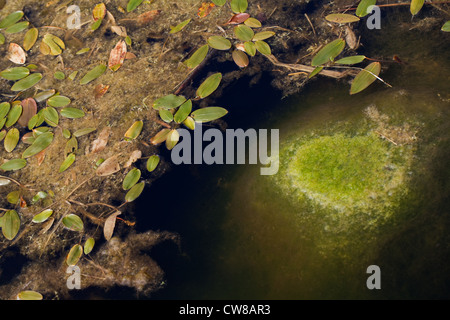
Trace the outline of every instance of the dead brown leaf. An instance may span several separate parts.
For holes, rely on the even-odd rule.
[[[127,51],[127,47],[125,41],[121,40],[120,40],[113,49],[110,53],[109,61],[108,64],[108,68],[112,70],[113,71],[117,71],[122,65],[125,59],[125,58]]]
[[[108,217],[105,221],[103,230],[104,232],[104,236],[107,241],[109,241],[112,237],[114,230],[116,222],[117,216],[121,214],[121,212],[120,211],[116,211]]]
[[[109,127],[105,127],[100,133],[97,139],[93,141],[91,151],[91,153],[96,153],[102,151],[106,146],[109,139],[109,136],[111,132],[111,128]]]
[[[20,45],[19,45],[15,43],[10,43],[8,50],[8,59],[12,62],[18,64],[24,64],[26,60],[26,54],[25,52]]]
[[[139,150],[134,150],[131,154],[128,160],[124,166],[124,168],[128,168],[129,167],[135,162],[142,157],[142,152]]]
[[[120,170],[120,166],[117,157],[119,156],[115,155],[107,159],[97,168],[96,173],[97,176],[107,176],[115,173],[119,171]]]
[[[142,26],[143,25],[147,24],[157,17],[160,14],[161,10],[150,10],[152,11],[148,11],[141,14],[136,18],[137,23]]]
[[[28,125],[29,120],[37,113],[37,106],[36,101],[32,98],[28,98],[21,101],[22,109],[23,109],[22,114],[18,120],[18,124],[24,127]]]

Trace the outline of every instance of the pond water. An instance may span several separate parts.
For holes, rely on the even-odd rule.
[[[257,87],[248,88],[248,79],[243,79],[227,90],[218,105],[231,106],[233,110],[227,120],[230,128],[280,129],[280,170],[276,176],[260,176],[260,165],[178,166],[149,188],[138,203],[140,230],[157,229],[178,232],[181,237],[181,248],[169,242],[156,247],[150,253],[168,274],[166,287],[152,296],[153,299],[379,299],[450,298],[450,212],[449,208],[450,174],[449,158],[450,148],[449,111],[450,39],[440,33],[401,32],[392,27],[362,35],[368,42],[363,49],[373,57],[387,57],[394,52],[407,61],[408,65],[394,65],[381,76],[394,87],[389,89],[379,81],[362,93],[350,97],[348,83],[321,78],[311,82],[302,93],[284,99],[270,88],[269,79],[265,78]],[[378,265],[381,271],[381,290],[369,290],[366,285],[369,265]],[[354,188],[334,179],[349,176]],[[340,149],[349,156],[339,154]]]

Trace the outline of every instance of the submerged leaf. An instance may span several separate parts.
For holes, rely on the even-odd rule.
[[[166,96],[165,96],[154,101],[153,108],[157,110],[164,109],[171,109],[179,107],[182,104],[187,100],[184,96],[179,96],[171,94]]]
[[[139,197],[143,190],[145,186],[145,181],[141,181],[143,182],[138,183],[131,188],[127,193],[125,196],[125,201],[128,202],[132,202]]]
[[[22,113],[23,109],[22,105],[17,101],[15,101],[12,106],[8,114],[7,119],[5,123],[5,126],[8,128],[12,126],[17,122],[20,117]]]
[[[181,105],[177,111],[174,116],[174,121],[177,123],[181,123],[186,120],[187,116],[188,117],[192,110],[192,101],[189,99]]]
[[[17,300],[31,300],[29,301],[36,300],[42,300],[43,298],[42,294],[39,293],[39,292],[28,290],[24,290],[26,291],[21,291],[17,296]]]
[[[68,214],[70,215],[65,216],[62,220],[63,225],[68,229],[72,231],[79,231],[79,232],[83,231],[84,227],[83,221],[81,219],[78,215],[72,214]]]
[[[412,15],[416,15],[422,8],[424,4],[424,0],[411,0],[410,9],[410,11]]]
[[[215,4],[213,3],[206,3],[204,2],[198,10],[198,11],[197,15],[201,18],[204,18],[209,15],[215,6]]]
[[[104,3],[100,3],[96,5],[93,10],[93,17],[96,22],[98,19],[102,19],[105,17],[106,13],[106,7]]]
[[[275,32],[269,31],[261,31],[263,32],[256,33],[252,40],[255,41],[265,40],[275,35]]]
[[[350,65],[359,63],[365,60],[367,58],[363,55],[355,55],[357,56],[345,57],[334,62],[337,64],[339,64]]]
[[[330,14],[326,16],[325,19],[331,22],[340,23],[338,24],[343,24],[357,22],[360,20],[357,16],[352,15],[348,14]]]
[[[370,64],[365,68],[366,69],[360,71],[356,77],[354,79],[351,86],[350,94],[355,94],[360,92],[364,90],[365,89],[376,80],[381,70],[381,64],[378,62],[374,62]]]
[[[53,214],[53,210],[51,209],[47,209],[34,216],[32,220],[33,223],[40,223],[44,222]]]
[[[0,104],[0,119],[2,119],[6,117],[10,111],[11,107],[10,103],[8,102],[3,102],[1,103]]]
[[[234,50],[232,54],[232,57],[235,63],[241,68],[243,68],[247,67],[249,63],[249,59],[246,53],[239,50]]]
[[[254,18],[250,18],[246,20],[245,20],[244,24],[252,28],[258,28],[262,27],[262,25],[260,21]]]
[[[230,40],[227,39],[221,36],[213,36],[209,38],[208,39],[208,45],[217,50],[226,50],[230,49],[232,45],[230,41]]]
[[[16,82],[11,88],[12,91],[23,91],[28,89],[32,87],[38,83],[42,78],[43,77],[41,73],[33,73],[22,79]]]
[[[114,155],[106,160],[97,168],[96,173],[97,176],[107,176],[117,172],[120,170],[120,166],[117,159],[117,155]]]
[[[113,71],[117,71],[123,64],[127,53],[127,47],[125,41],[121,40],[120,40],[112,50],[111,50],[108,63],[108,68]]]
[[[450,21],[447,21],[443,26],[441,29],[441,30],[446,32],[450,32]]]
[[[317,66],[328,63],[329,61],[333,61],[343,50],[345,46],[345,40],[341,39],[337,39],[325,45],[325,46],[316,54],[312,60],[311,65],[313,66]]]
[[[256,49],[262,54],[267,55],[271,55],[271,50],[270,46],[264,41],[261,40],[257,41],[256,40],[255,45]]]
[[[209,45],[207,44],[203,46],[196,50],[192,56],[184,62],[187,67],[190,68],[194,68],[198,66],[199,64],[203,62],[203,61],[206,57],[209,50]]]
[[[75,160],[75,155],[74,153],[70,153],[65,159],[61,165],[59,169],[59,173],[61,173],[68,169],[74,162]]]
[[[143,1],[144,0],[129,0],[129,1],[127,5],[127,12],[130,12],[136,9]]]
[[[255,34],[253,30],[249,27],[245,25],[239,25],[234,28],[234,32],[237,38],[242,41],[248,41],[252,40]]]
[[[55,108],[51,107],[47,107],[43,109],[42,110],[42,114],[44,118],[46,123],[51,126],[56,127],[59,123],[59,117],[58,113]]]
[[[202,123],[211,121],[216,120],[226,115],[229,112],[225,109],[220,107],[208,107],[200,109],[199,109],[193,112],[191,115],[195,122]]]
[[[21,21],[23,22],[19,22],[9,27],[5,30],[6,33],[10,33],[11,34],[20,32],[28,28],[29,24],[29,22],[27,21]]]
[[[14,150],[18,143],[20,138],[20,133],[18,129],[17,128],[13,128],[9,130],[4,140],[4,145],[5,149],[7,152],[11,152]]]
[[[128,172],[123,181],[123,186],[122,184],[123,190],[128,190],[132,188],[139,180],[141,176],[141,171],[135,167]]]
[[[175,129],[172,129],[168,134],[166,140],[166,147],[168,150],[172,150],[179,141],[180,136],[179,132]]]
[[[170,129],[163,129],[155,135],[151,140],[150,142],[154,145],[157,145],[163,143],[165,140],[166,142],[167,137],[170,132]]]
[[[125,135],[124,135],[126,139],[128,139],[132,140],[137,138],[140,134],[142,130],[143,126],[143,121],[135,121],[130,128],[126,131]]]
[[[95,67],[90,71],[80,80],[80,84],[83,85],[88,83],[96,79],[102,75],[106,71],[107,67],[107,66],[103,64],[99,64],[99,65]]]
[[[81,245],[77,244],[76,243],[70,250],[66,258],[66,261],[67,265],[72,266],[76,265],[81,257],[83,253],[83,249]]]
[[[22,158],[27,158],[35,155],[45,149],[52,143],[54,135],[50,132],[46,132],[39,135],[30,147],[27,148],[22,155]]]
[[[75,108],[70,107],[66,107],[62,109],[61,108],[60,114],[61,112],[61,116],[72,119],[76,119],[81,118],[85,116],[85,112],[83,110]]]
[[[5,171],[12,171],[19,170],[23,168],[27,165],[27,161],[24,159],[12,159],[14,160],[10,160],[1,165],[0,168],[1,169]]]
[[[229,25],[240,24],[244,22],[251,17],[250,16],[248,13],[238,13],[234,15],[230,19],[230,20],[225,23],[225,25]]]
[[[2,20],[0,22],[0,29],[6,28],[16,23],[24,16],[24,12],[22,11],[16,11],[10,14]]]
[[[219,86],[222,79],[222,74],[220,73],[215,73],[207,78],[199,87],[196,93],[197,97],[201,99],[203,99],[207,97],[213,93],[218,87]]]
[[[6,239],[10,240],[14,239],[18,232],[20,228],[20,218],[16,211],[14,210],[9,210],[8,209],[2,218],[2,232]]]
[[[48,46],[49,50],[51,51],[47,54],[53,55],[57,55],[61,54],[63,49],[65,49],[65,44],[62,39],[52,34],[46,34],[41,42]]]
[[[171,27],[171,31],[168,33],[173,34],[179,32],[184,29],[184,27],[192,20],[190,19],[192,18],[188,19],[182,22],[176,26],[175,27]]]
[[[114,231],[116,220],[118,215],[122,214],[121,213],[120,211],[116,211],[116,212],[110,215],[105,221],[103,231],[105,239],[108,241],[111,239]]]
[[[15,80],[13,81],[19,80],[24,78],[30,74],[30,70],[28,68],[24,67],[13,67],[15,68],[11,68],[3,70],[0,74],[1,77],[8,80]]]
[[[156,168],[158,165],[160,161],[160,157],[157,155],[151,155],[147,161],[146,167],[149,172],[153,172]]]
[[[64,107],[70,104],[71,102],[71,101],[68,97],[59,95],[54,95],[47,100],[47,104],[50,106],[55,107]]]
[[[361,0],[355,12],[358,17],[363,17],[369,14],[368,9],[370,7],[376,4],[376,0]]]
[[[246,0],[231,0],[231,8],[233,12],[238,13],[243,13],[247,10],[248,6],[248,1]]]
[[[95,244],[95,239],[91,237],[85,241],[84,248],[84,254],[88,254],[92,251]]]
[[[22,100],[21,104],[22,108],[22,114],[18,120],[18,124],[24,127],[27,126],[32,117],[37,114],[37,105],[36,101],[32,98],[29,98]]]

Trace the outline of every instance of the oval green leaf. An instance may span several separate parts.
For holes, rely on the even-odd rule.
[[[416,15],[422,8],[424,4],[424,0],[412,0],[410,6],[410,11],[412,15]]]
[[[83,249],[81,245],[77,244],[76,243],[70,250],[66,258],[66,261],[67,265],[72,266],[76,265],[81,257],[83,253]]]
[[[61,165],[59,169],[59,173],[61,173],[68,169],[74,162],[75,160],[75,155],[74,153],[70,153],[65,159]]]
[[[130,128],[126,131],[125,135],[124,135],[126,139],[130,139],[131,140],[135,139],[139,136],[142,131],[143,125],[143,121],[135,121]]]
[[[339,64],[350,65],[359,63],[365,60],[367,58],[363,55],[355,55],[357,56],[345,57],[334,62],[337,64]]]
[[[130,12],[136,9],[143,1],[144,0],[130,0],[127,5],[127,12]]]
[[[39,135],[30,147],[27,148],[22,155],[22,158],[27,158],[33,156],[47,148],[51,143],[52,143],[54,134],[50,132],[46,132]]]
[[[195,130],[195,122],[193,118],[189,116],[188,116],[184,122],[183,120],[183,123],[187,128],[191,130]]]
[[[218,6],[222,6],[225,5],[225,4],[227,0],[212,0],[213,3]]]
[[[41,73],[33,73],[22,79],[16,82],[11,88],[12,91],[23,91],[28,89],[32,87],[38,83],[42,78],[43,77]]]
[[[171,27],[170,35],[171,34],[173,34],[179,32],[183,29],[184,29],[184,28],[191,20],[192,19],[188,19],[175,26],[176,27]]]
[[[171,129],[167,136],[166,141],[166,147],[168,150],[172,150],[176,145],[179,141],[180,136],[179,132],[175,129],[172,130]]]
[[[81,219],[78,215],[72,214],[68,214],[70,215],[65,216],[62,220],[63,225],[68,229],[72,231],[83,231],[84,227],[83,221]]]
[[[364,90],[365,89],[376,80],[381,70],[381,64],[378,62],[374,62],[370,64],[365,68],[366,69],[360,71],[356,77],[354,79],[351,86],[350,94],[352,95],[360,92]]]
[[[157,155],[151,155],[147,161],[146,167],[149,172],[153,172],[156,168],[158,165],[160,161],[160,157]]]
[[[363,17],[370,13],[369,11],[368,13],[368,8],[376,4],[376,0],[361,0],[355,12],[358,17]]]
[[[10,240],[14,239],[18,232],[20,228],[20,218],[16,211],[14,210],[9,210],[8,209],[2,218],[2,232],[6,239]]]
[[[171,130],[166,128],[164,129],[163,129],[159,132],[151,139],[151,143],[154,145],[157,145],[165,141],[166,141],[168,135],[170,131]]]
[[[6,199],[8,202],[14,205],[15,205],[19,202],[20,196],[20,191],[16,190],[17,191],[13,191],[7,194]]]
[[[1,103],[0,104],[0,119],[1,119],[5,118],[8,114],[11,108],[11,106],[9,102],[3,102]]]
[[[131,188],[127,193],[125,196],[125,201],[128,202],[132,202],[139,197],[143,190],[145,186],[145,182],[143,181],[139,183],[138,183]]]
[[[30,74],[30,70],[28,68],[24,67],[13,67],[15,68],[11,68],[3,70],[0,74],[1,77],[8,80],[15,80],[13,81],[19,80],[24,78]]]
[[[80,80],[80,84],[82,85],[87,84],[92,81],[96,79],[102,75],[107,70],[107,66],[105,64],[101,64],[95,67],[90,71]]]
[[[91,237],[85,241],[84,248],[84,254],[88,254],[92,251],[95,244],[95,239]]]
[[[199,109],[193,112],[191,115],[195,122],[202,123],[211,121],[216,120],[226,115],[229,112],[225,109],[220,107],[208,107],[200,109]]]
[[[18,120],[22,114],[23,108],[20,102],[18,103],[13,103],[13,104],[8,114],[7,119],[5,123],[5,126],[8,128],[14,125]]]
[[[343,50],[345,46],[345,40],[341,39],[337,39],[333,41],[324,46],[315,56],[312,60],[311,65],[314,66],[318,66],[330,62],[328,61],[333,61],[335,57],[337,57]]]
[[[21,21],[23,22],[19,22],[9,27],[4,31],[7,33],[12,34],[20,32],[28,28],[29,24],[29,22],[27,21]]]
[[[32,220],[33,223],[40,223],[44,222],[53,214],[53,210],[51,209],[47,209],[34,216]]]
[[[60,112],[62,117],[63,116],[67,118],[74,119],[75,119],[84,117],[85,115],[84,111],[80,109],[68,107],[65,107],[67,108],[63,108]]]
[[[209,50],[209,45],[207,44],[203,46],[196,50],[192,56],[184,62],[187,67],[192,69],[193,68],[197,67],[200,63],[202,63],[206,56]]]
[[[8,152],[12,152],[14,150],[18,143],[20,138],[20,133],[18,129],[16,128],[11,128],[6,135],[4,142],[4,146],[6,151]]]
[[[5,171],[12,171],[19,170],[23,168],[27,165],[27,161],[24,159],[13,159],[6,162],[2,165],[1,164],[0,169],[4,170]]]
[[[232,0],[231,3],[231,8],[234,13],[243,13],[247,10],[248,6],[248,1],[246,0]]]
[[[88,128],[84,128],[76,130],[73,134],[73,136],[78,137],[80,137],[88,134],[96,130],[96,128],[90,127],[86,127]]]
[[[173,120],[173,113],[169,110],[164,109],[160,109],[159,111],[159,115],[162,120],[167,123],[171,123]]]
[[[11,26],[17,22],[24,16],[24,12],[22,11],[15,11],[7,16],[7,17],[0,21],[0,29],[6,28],[10,26]]]
[[[252,40],[255,35],[254,31],[249,27],[245,25],[239,25],[234,28],[234,32],[237,38],[242,41],[248,41]]]
[[[154,101],[153,108],[157,110],[164,109],[171,109],[176,108],[182,105],[186,100],[187,99],[183,96],[179,96],[171,94],[166,96],[165,96]]]
[[[256,50],[257,49],[261,54],[266,55],[271,55],[271,50],[270,46],[264,41],[261,40],[257,41],[255,43]]]
[[[128,190],[132,188],[139,180],[141,176],[141,171],[135,167],[128,172],[123,181],[123,186],[122,184],[123,190]]]
[[[262,27],[262,25],[260,21],[256,19],[251,17],[246,20],[245,20],[244,24],[252,28],[258,28]]]
[[[445,32],[450,32],[450,21],[448,21],[443,25],[444,26],[440,29]]]
[[[255,41],[265,40],[275,35],[275,32],[269,31],[265,31],[257,33],[256,33],[252,40]]]
[[[197,97],[201,99],[203,99],[207,97],[213,93],[218,87],[219,86],[222,79],[222,74],[220,73],[215,73],[207,78],[199,87],[196,93]]]
[[[36,41],[39,33],[37,28],[30,28],[27,32],[24,37],[23,46],[24,50],[28,51],[29,50],[32,48]]]
[[[58,113],[55,108],[51,107],[47,107],[43,109],[42,110],[42,114],[44,118],[46,123],[51,126],[55,127],[58,125],[59,121],[59,117]]]
[[[220,50],[228,50],[232,47],[231,41],[221,36],[213,36],[209,38],[208,37],[208,42],[209,46],[215,49]]]
[[[70,104],[71,102],[71,101],[68,97],[59,95],[54,95],[47,100],[47,104],[50,106],[55,107],[64,107]]]
[[[255,43],[250,41],[248,41],[244,43],[244,48],[246,53],[250,56],[255,56],[257,50],[256,47]]]
[[[192,110],[192,101],[189,99],[182,104],[177,111],[174,116],[174,119],[176,123],[181,123],[186,120],[187,116],[188,117]]]

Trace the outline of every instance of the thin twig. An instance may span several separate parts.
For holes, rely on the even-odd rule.
[[[317,36],[314,26],[311,21],[307,14],[306,13],[304,14],[307,20],[311,27],[315,37],[317,38]]]

